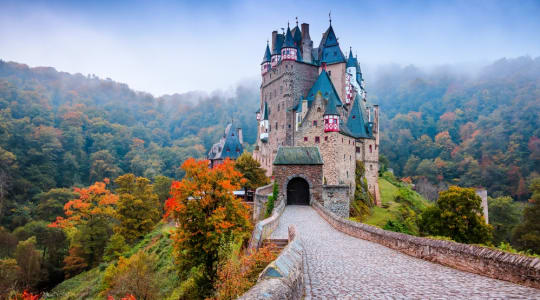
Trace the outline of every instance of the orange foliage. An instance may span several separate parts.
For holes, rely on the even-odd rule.
[[[26,290],[21,294],[19,294],[15,296],[10,298],[10,300],[38,300],[42,297],[38,294],[32,294]]]
[[[182,168],[187,172],[183,180],[173,182],[171,188],[171,197],[165,203],[166,217],[173,217],[178,225],[173,237],[177,261],[182,269],[190,270],[192,266],[205,265],[208,278],[213,278],[217,271],[211,262],[216,260],[219,246],[225,236],[234,236],[239,237],[247,235],[251,229],[249,211],[246,205],[233,195],[233,191],[240,189],[240,181],[243,175],[234,168],[234,162],[227,159],[221,164],[211,169],[208,168],[208,161],[190,158],[183,163]]]
[[[121,298],[120,300],[136,300],[136,297],[134,295],[128,294],[126,296]],[[107,298],[107,300],[114,300],[116,299],[112,296],[110,294]]]
[[[107,178],[102,182],[97,182],[93,185],[87,188],[74,188],[74,192],[80,194],[79,198],[67,202],[64,206],[64,211],[67,218],[57,217],[56,221],[49,225],[51,227],[57,227],[61,228],[72,227],[86,221],[92,217],[97,215],[108,216],[112,216],[114,213],[114,207],[118,199],[119,198],[106,188],[106,185],[110,182]]]
[[[412,180],[411,177],[405,177],[401,179],[401,181],[408,184],[412,184]]]
[[[216,282],[216,299],[220,300],[231,299],[235,299],[243,294],[257,283],[258,276],[266,266],[276,258],[277,254],[272,246],[266,246],[257,250],[247,254],[243,254],[238,258],[232,258],[227,261],[219,268],[218,275],[218,279]]]

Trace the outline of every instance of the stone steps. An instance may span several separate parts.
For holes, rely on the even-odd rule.
[[[262,243],[262,247],[264,247],[271,244],[276,248],[276,250],[280,252],[283,249],[288,245],[288,239],[264,239]]]

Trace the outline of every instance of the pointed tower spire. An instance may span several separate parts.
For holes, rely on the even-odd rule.
[[[329,23],[331,27],[332,25],[331,22],[332,24],[331,13],[331,9],[329,12]]]

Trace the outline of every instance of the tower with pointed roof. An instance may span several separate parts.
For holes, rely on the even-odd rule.
[[[299,28],[298,21],[292,30],[288,24],[281,34],[276,30],[272,32],[272,43],[266,47],[261,65],[262,80],[261,84],[258,134],[257,144],[254,151],[254,156],[267,171],[268,176],[284,174],[273,174],[274,168],[273,162],[280,147],[316,147],[320,152],[323,162],[321,178],[327,187],[347,187],[349,197],[354,196],[356,159],[362,161],[366,168],[365,176],[370,191],[375,197],[376,203],[380,203],[378,184],[379,110],[377,105],[370,104],[367,100],[360,65],[351,48],[347,57],[341,51],[339,40],[330,21],[328,29],[324,32],[318,46],[314,48],[309,32],[309,24],[303,23]]]

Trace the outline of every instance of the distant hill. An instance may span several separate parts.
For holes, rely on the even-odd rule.
[[[57,71],[49,67],[30,68],[26,65],[0,60],[0,192],[0,224],[12,228],[25,223],[30,218],[28,206],[36,194],[57,187],[86,186],[105,177],[113,178],[124,173],[130,173],[151,178],[159,174],[175,178],[182,176],[179,166],[188,157],[203,158],[213,143],[217,142],[223,133],[226,124],[234,118],[235,123],[244,128],[244,140],[248,143],[254,143],[257,129],[255,115],[258,105],[258,92],[255,86],[238,86],[231,96],[216,92],[211,93],[195,92],[165,96],[157,98],[147,93],[134,91],[124,84],[90,75],[72,74]]]
[[[380,104],[382,133],[381,146],[382,154],[388,158],[390,166],[398,176],[411,176],[415,179],[426,179],[432,184],[454,184],[470,187],[487,187],[490,196],[509,195],[519,200],[526,200],[531,195],[527,188],[532,178],[540,175],[540,58],[521,57],[513,59],[501,59],[484,68],[474,75],[459,72],[450,68],[441,68],[435,71],[425,72],[413,66],[388,68],[368,83],[369,101]]]

